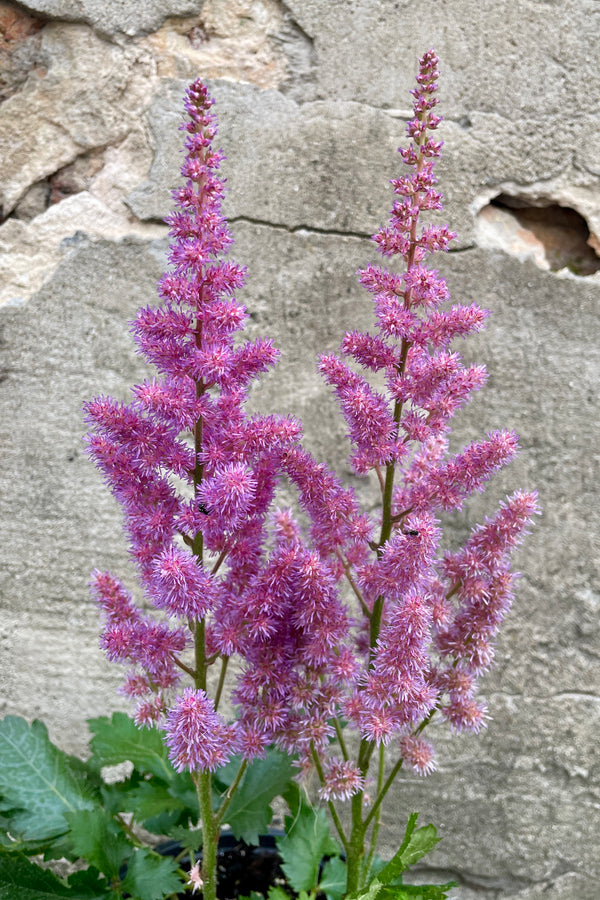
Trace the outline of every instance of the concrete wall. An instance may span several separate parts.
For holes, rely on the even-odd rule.
[[[336,347],[345,329],[370,322],[369,300],[356,284],[355,269],[376,258],[368,237],[384,219],[392,200],[388,182],[402,168],[395,150],[402,141],[417,57],[432,44],[440,55],[444,158],[438,170],[449,222],[461,239],[440,263],[456,302],[478,301],[492,312],[487,331],[468,345],[467,356],[488,364],[490,383],[459,421],[463,441],[499,426],[521,433],[523,454],[459,520],[460,531],[514,487],[538,488],[544,512],[517,563],[524,577],[484,690],[494,719],[480,738],[437,739],[441,771],[423,782],[406,776],[392,805],[400,822],[415,808],[440,825],[445,836],[433,863],[461,881],[456,898],[594,900],[600,896],[598,753],[600,649],[598,408],[600,265],[600,174],[598,51],[600,6],[595,0],[446,0],[424,5],[395,0],[41,0],[0,4],[0,278],[1,532],[0,711],[45,719],[55,740],[68,751],[84,751],[86,717],[121,707],[119,671],[104,661],[97,647],[98,622],[85,585],[94,565],[131,575],[116,505],[82,452],[81,403],[99,392],[123,396],[142,374],[126,327],[138,306],[154,300],[154,284],[164,266],[169,189],[178,181],[180,100],[187,81],[202,74],[217,99],[229,189],[226,208],[236,239],[235,258],[250,268],[244,301],[252,312],[251,333],[269,333],[284,352],[277,376],[264,379],[254,401],[263,409],[293,411],[304,419],[310,447],[348,475],[340,448],[344,427],[315,372],[315,354]],[[387,820],[390,850],[397,825],[392,813]]]

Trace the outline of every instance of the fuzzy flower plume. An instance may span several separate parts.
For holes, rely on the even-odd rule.
[[[174,706],[169,710],[164,727],[166,732],[166,742],[169,749],[169,756],[175,769],[180,772],[185,770],[198,771],[214,771],[224,765],[235,751],[235,727],[227,724],[215,711],[212,702],[204,691],[186,688],[182,696],[177,699]]]
[[[419,776],[435,770],[434,749],[422,732],[435,716],[455,731],[479,731],[488,721],[486,705],[477,698],[478,680],[492,662],[496,635],[513,599],[514,579],[509,560],[537,510],[535,494],[516,492],[490,518],[475,527],[461,549],[445,553],[441,515],[457,510],[518,452],[517,435],[499,429],[459,450],[449,450],[452,419],[486,383],[485,367],[465,364],[454,344],[483,328],[487,313],[476,305],[451,304],[444,278],[431,264],[432,253],[445,252],[456,235],[437,220],[443,204],[434,169],[443,145],[437,138],[437,57],[431,49],[420,60],[406,147],[399,150],[406,172],[391,182],[395,197],[388,223],[372,238],[380,254],[395,266],[369,265],[357,274],[373,303],[374,323],[371,331],[347,330],[339,352],[320,356],[319,371],[336,396],[347,427],[351,468],[381,493],[365,513],[354,490],[302,446],[299,424],[286,417],[246,414],[245,404],[251,381],[273,365],[278,355],[270,340],[242,341],[246,312],[236,299],[245,271],[225,256],[233,241],[221,212],[224,185],[217,174],[223,157],[212,146],[217,129],[206,87],[195,81],[186,94],[184,185],[174,192],[176,208],[168,219],[171,234],[170,269],[158,283],[162,304],[139,311],[133,329],[139,354],[158,371],[155,378],[134,387],[131,403],[100,396],[86,406],[89,450],[123,509],[125,527],[146,599],[156,608],[156,619],[141,609],[112,575],[95,573],[92,588],[106,624],[101,643],[110,659],[130,667],[124,692],[136,701],[139,724],[160,723],[176,770],[213,771],[236,754],[253,761],[273,745],[295,756],[301,775],[316,766],[323,800],[367,800],[368,763],[382,745]],[[279,479],[285,478],[296,491],[299,513],[272,508]],[[236,715],[231,725],[216,711],[224,684]],[[173,698],[179,679],[189,675],[195,683]],[[219,683],[215,701],[197,686]],[[346,742],[341,732],[342,721],[355,735]],[[348,749],[361,744],[356,761]]]
[[[434,113],[437,103],[438,59],[432,50],[422,56],[413,97],[413,116],[407,125],[408,147],[399,149],[407,173],[391,181],[395,197],[388,224],[373,237],[382,256],[399,262],[394,271],[372,264],[359,272],[359,281],[373,298],[375,320],[372,332],[346,331],[339,353],[320,357],[320,372],[338,399],[351,445],[350,463],[358,475],[374,474],[381,488],[382,509],[379,518],[365,527],[351,497],[342,503],[341,489],[298,448],[283,459],[289,477],[300,487],[300,498],[313,523],[313,535],[322,555],[334,558],[359,602],[362,619],[357,619],[355,655],[360,674],[349,681],[341,703],[345,715],[366,741],[387,745],[398,736],[406,764],[421,776],[435,769],[432,746],[420,736],[419,725],[440,712],[454,730],[480,730],[487,718],[485,706],[475,699],[476,680],[493,660],[493,638],[513,596],[509,554],[519,542],[536,510],[534,496],[520,493],[510,498],[495,517],[476,529],[461,551],[443,555],[439,513],[459,509],[470,495],[483,489],[491,476],[515,457],[519,442],[514,432],[498,430],[451,454],[449,435],[453,417],[487,381],[482,365],[465,365],[453,343],[482,329],[488,312],[475,305],[451,304],[445,280],[429,261],[432,254],[446,251],[456,236],[446,225],[423,223],[423,216],[442,210],[442,196],[436,187],[435,167],[443,146],[435,135],[442,118]]]
[[[219,176],[222,154],[212,148],[217,126],[206,87],[198,81],[189,86],[185,99],[183,186],[174,191],[176,209],[167,219],[172,240],[169,255],[170,269],[159,282],[160,305],[141,308],[132,327],[139,355],[158,371],[154,378],[134,386],[130,403],[101,396],[87,403],[88,450],[123,509],[125,529],[146,597],[160,613],[156,621],[141,612],[112,576],[95,573],[93,591],[106,619],[102,645],[111,660],[133,665],[123,690],[138,703],[137,721],[147,723],[164,718],[171,700],[167,689],[175,687],[185,666],[180,656],[191,646],[197,623],[203,623],[208,643],[219,641],[225,654],[239,650],[258,621],[248,623],[236,610],[244,607],[244,597],[262,567],[267,516],[277,482],[280,455],[295,448],[301,430],[294,420],[276,416],[247,415],[244,406],[251,381],[274,365],[279,353],[268,338],[245,343],[240,336],[248,315],[235,296],[244,283],[245,269],[225,257],[233,241],[221,211],[224,183]],[[213,767],[192,742],[189,754],[177,745],[176,760]],[[187,697],[189,720],[200,734],[200,706]],[[183,727],[183,708],[178,707],[179,725],[171,733],[175,736]],[[213,720],[205,713],[205,741]]]

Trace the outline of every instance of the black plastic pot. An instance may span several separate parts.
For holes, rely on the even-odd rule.
[[[261,892],[266,898],[270,887],[275,885],[286,886],[287,882],[281,867],[281,860],[276,845],[276,838],[284,833],[273,832],[259,837],[259,846],[251,846],[237,839],[230,833],[223,833],[219,839],[217,862],[218,883],[217,892],[220,900],[237,900],[238,896],[248,895],[253,891]],[[160,845],[155,849],[164,856],[177,856],[181,851],[181,846],[178,842],[172,841]],[[180,859],[180,865],[184,868],[190,868],[192,864],[189,856]],[[189,900],[190,893],[180,893],[181,900]],[[194,861],[202,859],[200,851]]]

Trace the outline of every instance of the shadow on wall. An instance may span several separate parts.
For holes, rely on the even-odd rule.
[[[552,271],[567,270],[578,276],[590,276],[600,270],[600,239],[591,232],[585,219],[580,213],[569,207],[560,205],[547,198],[527,198],[500,193],[479,211],[477,223],[478,243],[490,249],[500,249],[520,259],[531,258],[541,268]]]

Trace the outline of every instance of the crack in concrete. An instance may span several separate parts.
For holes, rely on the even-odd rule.
[[[372,234],[364,232],[345,231],[338,229],[330,229],[313,226],[306,224],[302,224],[291,226],[284,223],[271,222],[257,218],[248,216],[236,216],[228,220],[229,224],[233,225],[239,222],[255,225],[261,227],[270,228],[292,234],[303,232],[313,233],[322,235],[342,237],[347,237],[362,240],[371,240]]]
[[[329,229],[311,225],[301,224],[293,226],[282,223],[272,222],[257,218],[244,215],[240,215],[228,219],[229,225],[233,225],[239,222],[256,225],[260,227],[270,228],[290,234],[305,233],[354,239],[372,241],[373,237],[373,233],[338,229]],[[462,253],[469,250],[474,250],[478,249],[476,243],[470,243],[460,247],[448,249],[448,253],[453,254]]]

